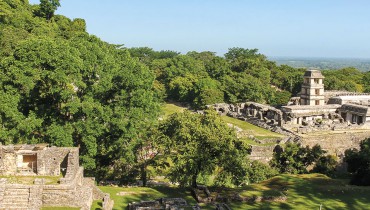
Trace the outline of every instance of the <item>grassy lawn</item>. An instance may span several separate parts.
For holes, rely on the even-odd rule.
[[[225,116],[220,117],[227,123],[229,123],[241,128],[246,135],[252,135],[256,137],[258,139],[269,139],[280,138],[284,137],[283,135],[276,133],[270,131],[259,127],[244,121],[239,120],[231,117]],[[178,106],[177,105],[168,103],[163,106],[163,113],[164,111],[163,117],[164,119],[171,115],[171,114],[184,111],[186,108]],[[255,144],[257,144],[253,141],[250,142]]]
[[[6,178],[8,179],[8,183],[19,184],[34,184],[34,180],[37,178],[44,178],[45,180],[45,184],[50,185],[60,184],[59,183],[59,179],[63,176],[0,176],[0,178]]]
[[[266,202],[244,203],[233,202],[229,206],[233,209],[303,209],[319,209],[322,204],[322,210],[333,209],[369,209],[370,201],[370,187],[360,187],[347,185],[348,180],[332,179],[320,174],[306,174],[304,175],[280,175],[260,183],[251,185],[243,189],[238,190],[241,196],[251,197],[254,196],[278,196],[282,193],[287,196],[287,202]]]
[[[161,187],[161,186],[149,188],[147,187],[132,187],[128,188],[118,187],[111,187],[101,186],[100,189],[104,192],[109,193],[111,197],[114,201],[114,209],[119,210],[126,209],[128,204],[132,202],[136,202],[154,200],[160,198],[167,198],[165,197],[174,198],[183,198],[187,200],[188,204],[195,204],[196,202],[192,197],[189,190],[173,187]],[[102,207],[97,203],[99,202],[95,202],[91,209],[96,210],[100,209]]]
[[[319,209],[321,204],[322,210],[333,209],[349,209],[354,210],[369,209],[370,203],[370,187],[363,187],[346,185],[348,180],[336,179],[332,179],[320,174],[306,174],[304,175],[279,175],[263,182],[236,189],[228,189],[210,188],[212,194],[219,194],[222,196],[230,196],[236,193],[243,197],[270,196],[275,196],[286,195],[288,200],[281,202],[239,202],[235,201],[227,204],[233,209],[303,209]],[[143,200],[152,200],[163,197],[180,197],[186,199],[190,205],[195,203],[194,199],[190,196],[190,191],[182,188],[162,187],[147,188],[139,187],[128,188],[114,187],[100,187],[100,189],[111,194],[111,196],[115,201],[114,209],[126,209],[128,203]],[[215,209],[214,204],[202,204],[202,209]],[[99,206],[95,206],[91,209],[99,209]]]
[[[259,127],[244,121],[230,117],[226,116],[222,116],[221,118],[227,123],[233,124],[234,125],[242,129],[247,133],[256,137],[257,138],[261,139],[272,138],[280,138],[284,137],[283,135],[276,133],[270,131]]]
[[[170,115],[178,112],[182,112],[186,109],[185,107],[181,107],[174,104],[166,103],[168,104],[166,104],[162,107],[163,113],[164,113],[162,117],[165,119]]]

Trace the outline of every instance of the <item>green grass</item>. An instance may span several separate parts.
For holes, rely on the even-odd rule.
[[[170,115],[178,112],[182,112],[186,109],[185,107],[181,107],[174,104],[166,103],[168,104],[166,104],[162,107],[163,113],[164,113],[162,117],[165,119]]]
[[[59,183],[59,181],[62,176],[0,176],[0,178],[6,178],[8,179],[8,183],[19,184],[26,184],[31,185],[29,184],[34,184],[34,180],[37,178],[44,178],[45,180],[45,184],[50,185],[60,184]]]
[[[255,138],[260,139],[276,139],[283,138],[284,136],[280,134],[272,132],[268,130],[259,127],[244,121],[230,117],[226,116],[225,116],[220,117],[224,120],[224,122],[232,124],[242,129],[244,134],[247,135],[253,135]],[[181,112],[183,112],[186,108],[178,106],[174,104],[173,104],[168,103],[163,106],[163,111],[164,113],[162,117],[165,119],[170,115],[174,113]],[[258,144],[256,142],[252,141],[249,143],[256,144]]]
[[[348,180],[340,179],[332,179],[320,174],[306,174],[304,175],[280,175],[260,183],[251,185],[241,188],[234,189],[222,188],[210,188],[213,195],[218,194],[225,197],[238,193],[243,197],[264,196],[279,196],[283,194],[287,196],[287,201],[283,202],[231,202],[227,204],[233,209],[296,209],[300,210],[311,209],[318,209],[322,203],[322,210],[335,209],[347,209],[356,210],[369,209],[370,203],[370,187],[363,187],[347,185]],[[114,209],[125,209],[130,202],[137,202],[141,200],[152,200],[163,197],[181,197],[187,200],[189,204],[195,204],[194,200],[191,196],[189,190],[181,188],[163,187],[148,188],[138,187],[129,188],[113,187],[99,187],[102,191],[110,193],[115,202]],[[201,204],[202,209],[215,209],[214,204]],[[98,205],[91,209],[99,209]],[[118,195],[121,191],[124,194]]]
[[[252,135],[260,139],[265,139],[280,138],[284,137],[283,135],[276,133],[270,131],[259,127],[244,121],[234,118],[226,116],[222,116],[221,118],[227,123],[233,124],[234,125],[240,128],[244,131],[249,135]]]
[[[126,209],[128,204],[132,202],[136,202],[154,200],[159,198],[163,198],[167,197],[172,198],[184,198],[190,204],[195,204],[196,202],[192,197],[189,191],[185,189],[173,187],[163,187],[161,186],[149,188],[147,187],[130,187],[132,188],[114,187],[100,186],[99,188],[104,192],[109,193],[111,197],[114,201],[114,205],[113,209],[119,210]],[[101,207],[98,203],[102,201],[94,202],[94,203],[91,209],[96,210],[100,209]]]
[[[280,175],[260,183],[251,185],[245,188],[237,190],[241,196],[245,196],[249,197],[254,196],[277,196],[282,193],[287,196],[287,202],[268,202],[242,203],[234,202],[229,205],[233,209],[303,209],[319,209],[321,203],[322,207],[322,210],[333,209],[369,209],[370,201],[370,188],[347,185],[348,180],[336,179],[332,179],[320,174],[307,174],[303,175]]]

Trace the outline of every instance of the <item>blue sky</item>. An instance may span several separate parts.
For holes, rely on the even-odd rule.
[[[56,12],[71,18],[82,18],[86,20],[88,32],[95,35],[108,42],[118,44],[123,44],[128,47],[137,47],[146,46],[158,50],[173,50],[185,53],[189,51],[211,51],[223,55],[230,47],[257,48],[262,53],[269,56],[325,57],[370,58],[370,1],[365,0],[227,0],[89,0],[60,0],[62,6]],[[30,0],[30,3],[39,3],[39,0]]]

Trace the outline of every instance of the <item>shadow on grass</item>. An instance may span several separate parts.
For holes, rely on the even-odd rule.
[[[191,195],[190,190],[183,188],[159,186],[156,187],[131,187],[127,188],[119,187],[98,187],[103,191],[109,193],[111,197],[114,201],[114,208],[112,209],[118,210],[127,209],[129,203],[135,202],[148,201],[155,200],[161,198],[182,198],[186,200],[188,204],[192,205],[197,204]]]
[[[323,210],[334,209],[367,209],[370,204],[370,187],[360,187],[347,185],[347,180],[337,179],[332,179],[320,174],[308,174],[304,175],[280,175],[268,180],[241,188],[232,189],[226,188],[210,188],[212,195],[221,195],[227,197],[231,197],[236,194],[240,194],[243,197],[260,197],[264,198],[271,197],[286,196],[286,201],[259,201],[249,202],[231,201],[227,204],[233,209],[264,209],[268,210],[287,209],[319,209],[321,204]],[[127,209],[128,204],[132,202],[136,202],[154,200],[160,198],[183,198],[187,201],[189,205],[195,205],[196,201],[193,198],[189,189],[172,187],[158,186],[149,188],[139,187],[124,188],[116,187],[100,187],[103,191],[111,194],[111,198],[115,201],[114,209],[118,210]],[[213,204],[202,204],[202,209],[215,209]]]
[[[294,184],[287,186],[286,193],[288,199],[283,209],[319,209],[321,204],[323,209],[366,209],[370,203],[370,188],[350,186],[343,180],[337,179],[332,179],[320,174],[309,174],[307,175],[287,175],[280,178]]]

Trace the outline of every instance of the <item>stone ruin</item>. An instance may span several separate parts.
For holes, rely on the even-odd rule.
[[[84,177],[83,172],[83,167],[79,166],[79,149],[72,147],[48,147],[47,144],[27,145],[11,145],[5,146],[0,144],[0,209],[22,209],[35,210],[44,207],[77,207],[83,210],[90,210],[93,200],[102,200],[103,208],[109,210],[113,208],[113,203],[108,194],[104,193],[96,187],[94,179]]]
[[[332,91],[328,92],[324,92],[324,85],[323,81],[324,77],[319,70],[307,70],[304,75],[300,96],[291,98],[287,106],[283,106],[279,109],[268,105],[250,102],[235,104],[216,104],[208,106],[213,108],[222,115],[226,115],[241,119],[250,121],[252,124],[284,134],[293,133],[306,133],[324,130],[337,130],[370,129],[370,94],[362,93],[356,93]]]
[[[183,210],[187,209],[196,210],[200,210],[200,207],[197,205],[193,206],[188,204],[183,198],[162,198],[151,201],[142,201],[138,203],[134,202],[129,204],[128,206],[128,210]]]
[[[273,151],[278,144],[289,142],[296,142],[313,147],[313,143],[318,144],[330,154],[336,155],[341,160],[343,159],[345,150],[351,148],[358,148],[360,141],[370,136],[370,94],[362,93],[355,93],[339,91],[324,91],[323,75],[317,70],[307,70],[304,75],[300,95],[299,97],[292,97],[288,105],[277,108],[267,105],[254,102],[249,102],[234,104],[219,103],[207,106],[207,108],[212,108],[217,111],[220,115],[225,115],[246,121],[260,127],[285,135],[283,139],[267,143],[275,143],[275,145],[269,146],[261,146],[253,145],[252,150],[251,159],[267,162],[272,158]],[[259,140],[249,136],[250,139],[260,143],[264,143]],[[318,133],[324,134],[321,137],[313,134]]]

